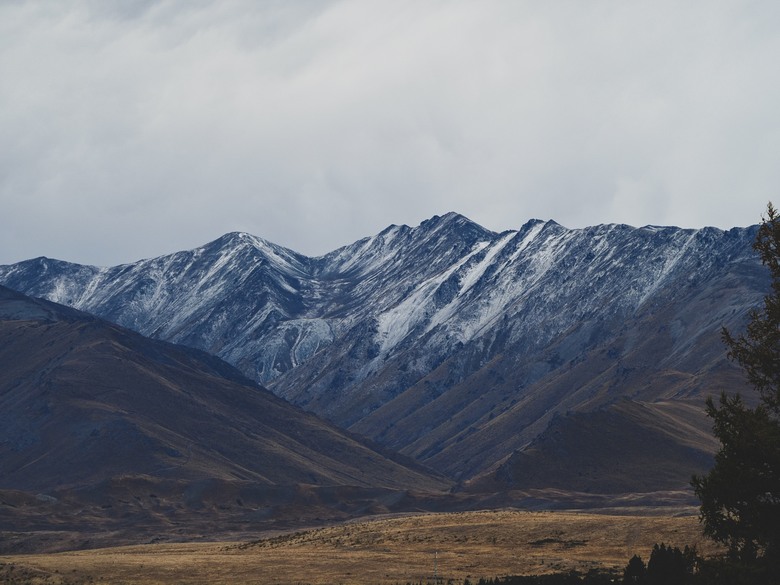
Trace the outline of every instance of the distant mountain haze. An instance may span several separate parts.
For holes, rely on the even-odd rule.
[[[662,433],[665,441],[693,447],[695,452],[669,448],[669,456],[679,463],[658,480],[580,482],[582,489],[685,488],[691,473],[707,466],[713,444],[691,438],[707,431],[709,422],[702,414],[704,396],[744,387],[743,375],[727,358],[719,336],[722,325],[739,331],[750,308],[760,303],[769,280],[751,246],[757,227],[727,230],[615,225],[568,229],[552,221],[531,220],[516,231],[494,233],[455,213],[431,218],[416,227],[398,226],[313,259],[247,234],[232,233],[199,248],[116,267],[101,268],[42,258],[0,267],[0,284],[85,311],[158,339],[184,344],[219,356],[284,399],[468,484],[515,486],[531,485],[530,477],[561,479],[560,474],[539,468],[545,430],[571,425],[583,432],[603,416],[622,434],[632,420],[651,426],[672,411],[688,435]],[[562,470],[571,467],[561,449],[556,456]],[[683,472],[691,461],[698,467]]]

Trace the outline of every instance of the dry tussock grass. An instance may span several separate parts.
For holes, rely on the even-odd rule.
[[[677,546],[696,544],[701,552],[712,552],[711,546],[701,537],[696,516],[617,515],[570,512],[533,512],[505,510],[418,515],[356,522],[295,533],[242,544],[211,543],[146,545],[45,555],[0,557],[0,563],[14,563],[17,570],[34,571],[37,583],[87,582],[97,584],[137,583],[146,585],[167,583],[208,584],[233,583],[388,584],[433,580],[435,563],[438,576],[456,581],[512,574],[532,574],[599,567],[622,568],[634,553],[646,558],[653,544],[661,541]]]

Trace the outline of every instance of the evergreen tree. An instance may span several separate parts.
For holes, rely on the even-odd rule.
[[[771,278],[771,293],[764,298],[763,310],[754,309],[749,312],[749,323],[745,334],[734,337],[727,329],[723,329],[723,339],[729,349],[729,357],[737,361],[745,371],[749,381],[759,393],[763,405],[777,418],[780,413],[780,216],[771,203],[767,206],[767,214],[759,228],[753,247],[759,254],[763,263],[769,270]]]
[[[770,272],[772,284],[771,293],[765,296],[763,310],[751,310],[746,333],[735,337],[724,327],[723,338],[729,349],[729,357],[741,365],[760,397],[759,405],[752,409],[737,395],[722,394],[717,406],[711,398],[707,402],[707,413],[714,420],[713,430],[722,445],[715,457],[715,466],[707,475],[693,477],[692,485],[701,501],[700,517],[706,535],[728,546],[730,557],[743,566],[761,567],[768,576],[780,568],[780,430],[780,217],[770,202],[753,246]]]
[[[647,581],[649,585],[684,585],[693,573],[693,565],[695,561],[695,555],[686,554],[677,547],[666,547],[663,543],[654,546],[647,564]]]
[[[646,565],[638,555],[634,555],[630,560],[624,571],[622,583],[625,585],[643,585],[647,583],[646,574]]]

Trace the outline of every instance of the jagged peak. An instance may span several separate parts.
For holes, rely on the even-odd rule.
[[[423,221],[416,227],[410,229],[413,237],[422,239],[439,238],[462,240],[470,242],[493,240],[497,237],[497,233],[482,226],[457,212],[449,212],[441,216],[435,215],[428,219]]]
[[[233,253],[242,250],[249,250],[253,252],[258,252],[264,256],[297,265],[302,265],[309,262],[309,258],[292,250],[269,241],[263,238],[244,232],[237,231],[227,233],[213,241],[195,250],[195,254],[199,255],[208,250],[218,250]]]
[[[427,219],[421,221],[417,226],[413,227],[406,224],[391,224],[376,235],[380,236],[397,232],[424,230],[430,231],[448,226],[459,227],[474,227],[486,231],[490,231],[463,215],[456,212],[451,211],[440,215],[434,215]]]
[[[349,247],[379,238],[386,238],[409,233],[416,234],[426,234],[438,232],[445,230],[454,231],[458,233],[475,233],[487,239],[493,239],[497,234],[473,221],[461,214],[452,211],[441,215],[435,215],[423,221],[415,227],[411,227],[405,224],[392,224],[373,237],[366,238],[343,248]]]
[[[520,229],[525,229],[532,228],[541,224],[545,224],[550,222],[553,220],[544,220],[536,218],[531,218],[522,225]]]
[[[451,227],[462,228],[466,227],[475,228],[488,232],[493,233],[465,216],[456,212],[451,211],[441,215],[435,215],[428,219],[423,221],[419,224],[418,228],[429,229],[439,229],[443,227]]]
[[[677,229],[670,226],[666,226],[649,224],[644,226],[639,229],[646,231],[655,233],[665,231],[671,229]]]
[[[86,264],[79,264],[63,260],[42,256],[3,266],[6,270],[6,274],[9,274],[21,271],[22,272],[30,270],[35,271],[42,275],[51,272],[55,273],[65,271],[74,270],[84,272],[98,272],[104,269],[100,267]]]
[[[312,259],[319,267],[319,271],[325,273],[335,273],[347,270],[357,265],[361,255],[376,254],[379,250],[391,248],[398,245],[399,237],[408,244],[410,240],[421,242],[439,238],[463,239],[468,241],[491,240],[498,235],[456,212],[449,212],[442,215],[435,215],[423,221],[417,227],[411,227],[405,224],[391,224],[376,235],[366,237],[332,251],[322,256]]]
[[[231,248],[249,246],[257,247],[260,246],[271,246],[276,247],[276,245],[261,238],[253,235],[246,232],[234,231],[225,234],[203,246],[203,248],[211,247],[226,248]]]
[[[546,221],[540,220],[534,225],[538,226],[540,233],[545,233],[550,232],[554,233],[567,232],[573,231],[568,228],[562,225],[554,220],[551,219]]]
[[[408,225],[404,224],[399,225],[397,224],[391,224],[376,235],[379,237],[385,237],[408,232],[412,229]],[[370,237],[366,237],[355,243],[358,243],[372,239]]]

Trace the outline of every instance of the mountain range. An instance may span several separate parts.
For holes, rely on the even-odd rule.
[[[760,303],[769,280],[752,248],[756,226],[729,230],[615,225],[568,229],[552,221],[531,220],[517,230],[494,233],[457,214],[450,213],[415,226],[396,226],[317,258],[307,257],[248,234],[232,233],[196,249],[113,267],[95,267],[42,258],[0,267],[0,283],[15,290],[76,308],[154,338],[197,348],[228,361],[246,377],[266,385],[274,394],[374,443],[403,454],[460,482],[463,490],[500,485],[505,489],[536,485],[530,478],[565,485],[583,457],[562,446],[590,433],[596,459],[614,457],[596,431],[611,427],[619,435],[633,428],[645,429],[677,463],[652,480],[630,473],[611,479],[577,470],[578,489],[610,492],[676,488],[685,485],[690,474],[708,467],[714,447],[702,407],[704,396],[745,387],[741,372],[727,360],[720,338],[721,326],[739,330],[749,309]],[[645,440],[620,456],[641,459]]]
[[[0,286],[0,526],[0,550],[8,550],[15,538],[5,532],[12,526],[23,534],[61,532],[64,526],[81,534],[86,524],[96,533],[113,533],[120,527],[137,536],[144,526],[154,534],[191,527],[193,519],[219,527],[213,516],[234,516],[255,528],[290,516],[299,519],[316,513],[324,518],[344,517],[384,502],[398,503],[413,490],[436,494],[447,490],[451,482],[412,461],[379,449],[280,399],[226,363],[202,351],[151,339],[90,315],[40,299],[33,299]],[[323,498],[340,503],[327,512]]]

